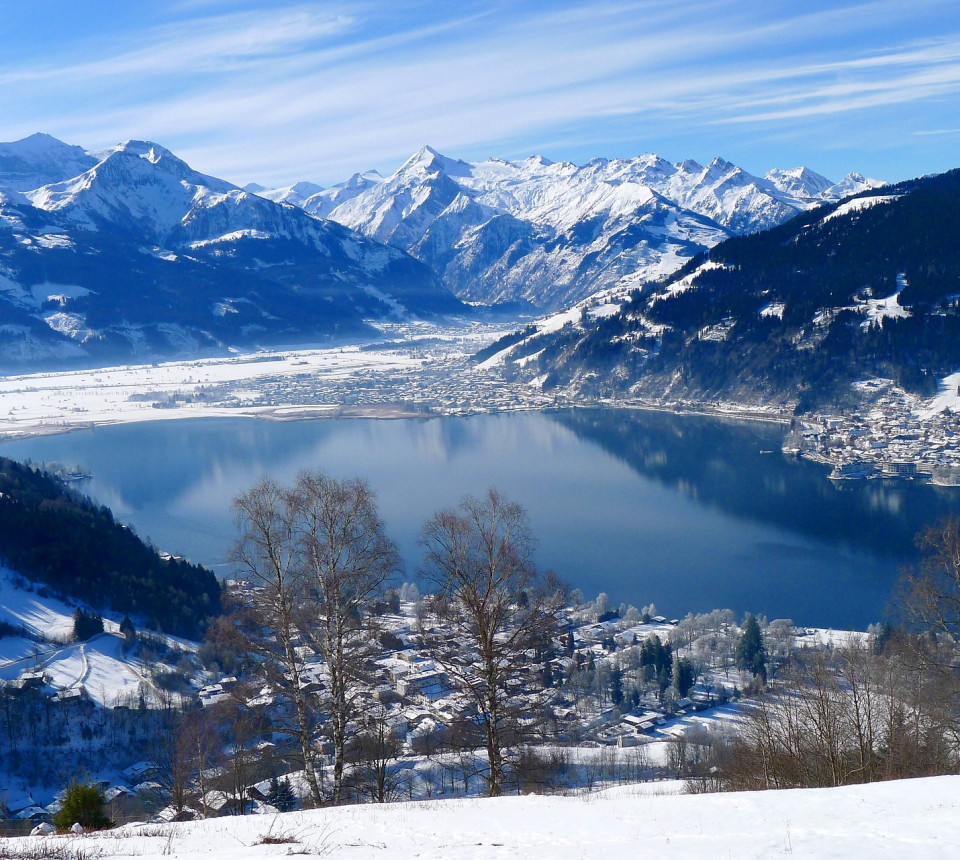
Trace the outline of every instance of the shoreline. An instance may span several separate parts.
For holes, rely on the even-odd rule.
[[[48,423],[43,419],[11,429],[9,425],[0,431],[0,443],[45,436],[50,436],[120,425],[155,421],[198,420],[218,418],[248,418],[258,420],[283,422],[321,420],[408,420],[507,414],[534,411],[546,412],[567,409],[619,409],[767,423],[789,426],[790,418],[750,409],[738,410],[693,405],[688,403],[676,404],[607,400],[519,404],[508,407],[501,405],[464,410],[451,406],[432,406],[422,409],[412,409],[403,404],[375,403],[361,405],[347,404],[279,404],[267,406],[209,406],[143,410],[118,417],[107,413],[77,421],[61,420],[56,423]]]

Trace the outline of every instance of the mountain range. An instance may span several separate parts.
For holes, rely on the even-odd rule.
[[[366,320],[463,313],[466,309],[427,267],[404,252],[369,239],[334,222],[318,220],[297,207],[273,202],[197,171],[156,143],[129,141],[101,153],[86,153],[43,134],[0,147],[0,356],[5,364],[39,366],[67,362],[91,364],[282,343],[315,343],[334,338],[376,336]]]
[[[729,237],[771,227],[815,206],[882,184],[853,173],[837,184],[808,169],[772,170],[761,179],[718,157],[705,166],[689,160],[673,164],[651,153],[630,159],[595,159],[582,166],[535,157],[513,162],[495,158],[473,164],[453,159],[425,146],[387,179],[372,171],[355,175],[343,183],[311,193],[309,182],[258,193],[273,200],[293,203],[314,216],[335,221],[378,241],[403,250],[430,266],[452,291],[468,302],[523,301],[545,310],[565,307],[603,289],[634,285],[670,273],[689,258]]]
[[[688,259],[732,235],[759,231],[827,201],[879,184],[854,174],[836,184],[804,168],[772,171],[760,179],[719,158],[704,167],[690,160],[673,165],[652,154],[628,160],[595,160],[581,167],[536,157],[514,162],[494,158],[471,165],[424,147],[389,178],[367,171],[327,190],[305,181],[284,189],[245,188],[199,172],[156,142],[130,141],[102,151],[90,151],[38,134],[0,147],[0,364],[9,367],[39,367],[67,363],[91,365],[275,345],[375,337],[370,321],[476,314],[465,302],[545,309],[564,307],[604,289],[632,287],[674,271]]]
[[[598,297],[494,344],[478,358],[547,389],[575,396],[633,396],[663,400],[730,401],[807,408],[850,405],[851,383],[873,376],[893,379],[909,391],[927,395],[936,392],[938,381],[960,367],[960,251],[956,239],[960,223],[960,169],[886,187],[804,213],[777,227],[724,241],[658,283],[620,295]]]

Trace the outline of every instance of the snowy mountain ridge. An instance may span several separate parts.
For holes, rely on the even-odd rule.
[[[522,300],[549,310],[567,306],[602,290],[670,273],[695,254],[732,235],[754,232],[780,223],[802,211],[881,184],[853,173],[837,184],[804,167],[771,171],[759,178],[718,157],[704,167],[691,159],[673,164],[651,152],[631,159],[594,159],[581,167],[536,156],[514,162],[493,157],[475,164],[453,159],[425,145],[389,177],[367,172],[305,198],[291,189],[258,193],[301,206],[312,215],[341,223],[381,242],[404,250],[431,266],[460,297],[473,301]]]
[[[13,364],[137,360],[284,342],[321,342],[332,337],[374,336],[366,321],[463,312],[464,306],[445,290],[431,271],[401,250],[386,246],[335,223],[316,219],[299,208],[247,192],[226,181],[198,172],[163,146],[147,141],[128,141],[93,156],[41,134],[12,144],[0,144],[0,303],[5,323],[0,329],[0,360]],[[55,180],[28,188],[37,179]],[[303,194],[317,186],[299,186]]]
[[[938,383],[959,367],[957,283],[960,259],[951,225],[956,222],[960,170],[892,185],[810,211],[770,230],[728,239],[661,282],[639,290],[615,289],[599,294],[491,346],[479,356],[485,368],[502,363],[535,385],[575,398],[619,396],[753,404],[764,408],[837,409],[851,399],[851,383],[872,378],[894,380],[912,394],[933,396]]]

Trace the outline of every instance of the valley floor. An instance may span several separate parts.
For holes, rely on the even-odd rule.
[[[468,414],[472,412],[549,406],[553,401],[526,385],[505,383],[498,372],[474,367],[468,358],[510,327],[478,324],[443,327],[422,323],[384,327],[385,340],[370,344],[247,353],[234,356],[85,370],[0,376],[0,436],[13,437],[59,432],[104,424],[184,417],[247,415],[281,420],[309,417],[407,417],[430,414]]]
[[[768,858],[786,855],[817,860],[908,857],[914,860],[954,856],[960,837],[960,776],[951,776],[838,788],[701,795],[672,795],[665,783],[630,786],[584,796],[556,797],[531,796],[354,806],[284,814],[214,819],[195,823],[130,825],[100,834],[3,839],[0,850],[5,857],[193,858],[214,856],[226,860],[300,854],[346,858],[448,858],[546,858],[560,860],[600,856],[610,858],[641,856],[698,860],[705,857]]]

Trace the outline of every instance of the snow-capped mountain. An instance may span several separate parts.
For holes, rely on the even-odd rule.
[[[327,337],[372,334],[364,320],[408,314],[425,315],[462,311],[463,305],[443,288],[431,270],[402,251],[378,243],[336,223],[318,220],[297,207],[272,201],[196,171],[165,148],[151,142],[129,141],[93,157],[43,135],[0,146],[0,153],[17,153],[17,160],[0,161],[0,354],[7,362],[82,361],[163,355],[280,342],[315,342]],[[29,189],[30,177],[57,179]]]
[[[321,192],[323,188],[315,183],[302,181],[291,186],[275,189],[267,189],[260,185],[248,186],[242,189],[256,194],[278,203],[287,203],[302,207],[308,198]]]
[[[96,164],[98,159],[84,151],[81,147],[68,145],[46,134],[38,133],[15,142],[0,143],[0,189],[11,191],[27,191],[51,183],[63,181],[79,174]]]
[[[725,240],[660,283],[632,292],[610,291],[507,337],[477,356],[483,363],[512,366],[513,375],[572,397],[617,395],[662,400],[726,401],[804,410],[849,404],[852,382],[873,378],[892,379],[913,394],[933,395],[938,382],[960,367],[960,259],[954,227],[960,217],[960,169],[882,188],[809,212],[772,229]]]
[[[523,300],[548,309],[564,306],[604,289],[639,283],[674,271],[684,260],[732,235],[754,231],[778,224],[806,209],[882,183],[852,175],[836,185],[806,168],[772,171],[761,179],[718,157],[705,167],[691,160],[673,164],[651,153],[631,159],[596,159],[581,167],[534,157],[514,162],[493,158],[474,164],[450,158],[425,146],[388,178],[369,171],[299,201],[292,195],[283,197],[316,216],[339,222],[370,237],[406,251],[431,266],[460,297],[474,301]],[[287,193],[283,188],[264,196]]]

